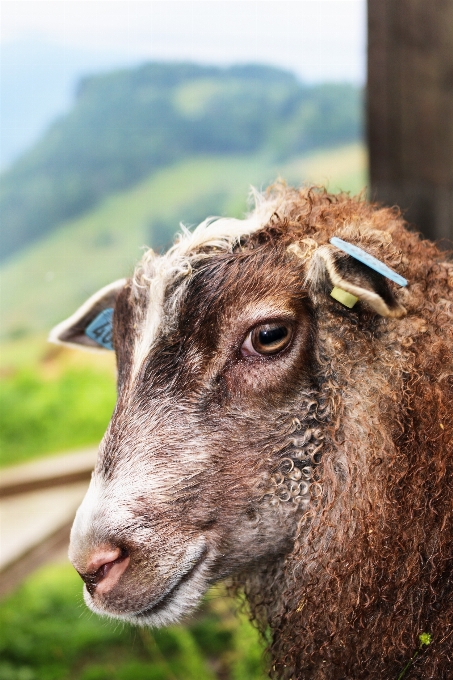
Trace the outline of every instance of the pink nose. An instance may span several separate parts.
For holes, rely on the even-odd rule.
[[[80,574],[82,578],[85,582],[88,590],[92,596],[96,590],[96,594],[104,594],[109,592],[116,584],[127,568],[130,561],[129,557],[125,551],[118,548],[113,549],[109,547],[99,547],[91,556],[85,572]]]

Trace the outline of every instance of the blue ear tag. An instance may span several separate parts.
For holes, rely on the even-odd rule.
[[[409,283],[407,280],[382,262],[363,250],[357,246],[349,243],[337,237],[332,237],[330,241],[333,245],[374,270],[385,277],[395,282],[401,286],[405,286]]]
[[[87,327],[85,330],[85,334],[101,346],[109,350],[113,350],[112,335],[112,326],[113,308],[106,308],[95,317]]]

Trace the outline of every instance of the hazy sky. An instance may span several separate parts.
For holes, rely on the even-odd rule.
[[[67,47],[112,54],[116,63],[123,57],[125,65],[145,59],[186,60],[222,64],[237,62],[262,62],[285,67],[295,72],[306,81],[333,80],[364,82],[365,66],[365,0],[198,0],[159,0],[7,0],[1,2],[1,42],[6,43],[37,39]]]

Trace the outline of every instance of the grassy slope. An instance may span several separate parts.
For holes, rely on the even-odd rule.
[[[134,263],[139,259],[143,245],[162,246],[169,242],[181,221],[196,223],[209,214],[243,215],[246,209],[246,197],[251,184],[262,187],[280,175],[295,185],[308,181],[328,185],[331,191],[341,189],[359,192],[366,183],[366,159],[362,145],[355,144],[332,151],[324,151],[278,166],[256,157],[209,158],[183,162],[159,172],[132,189],[109,198],[87,215],[62,225],[57,231],[29,249],[22,251],[0,270],[3,291],[0,310],[0,323],[3,335],[18,336],[24,332],[46,330],[73,311],[91,294],[106,283],[131,273]]]
[[[69,564],[57,564],[46,567],[29,577],[23,585],[2,604],[0,615],[0,679],[5,680],[216,680],[264,680],[263,663],[263,649],[255,631],[243,615],[234,616],[235,602],[225,596],[221,587],[211,589],[201,609],[189,619],[187,625],[173,626],[160,630],[140,629],[102,619],[90,613],[83,603],[80,577]]]
[[[231,158],[186,162],[166,169],[145,180],[133,189],[108,198],[95,210],[80,218],[62,225],[58,230],[28,250],[23,251],[1,270],[5,294],[2,303],[2,326],[4,330],[28,328],[38,330],[47,328],[73,311],[87,296],[106,283],[131,273],[134,265],[141,255],[141,247],[146,245],[161,246],[178,230],[179,220],[191,220],[197,203],[213,203],[213,197],[221,191],[220,200],[226,195],[246,196],[249,182],[257,177],[256,160]],[[154,230],[165,231],[165,227],[171,232],[153,234]]]

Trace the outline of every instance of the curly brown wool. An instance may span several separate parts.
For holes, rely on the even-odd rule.
[[[318,345],[319,373],[326,390],[322,400],[330,402],[328,438],[316,473],[322,490],[311,510],[300,518],[293,549],[281,561],[235,579],[235,588],[246,592],[252,616],[263,633],[271,627],[271,676],[277,678],[341,680],[397,678],[419,647],[419,634],[429,632],[433,642],[422,650],[405,674],[405,679],[451,678],[453,673],[453,268],[436,246],[408,230],[398,210],[381,208],[343,195],[331,196],[324,192],[276,188],[285,193],[285,216],[274,215],[265,231],[250,238],[256,242],[304,239],[305,251],[327,242],[332,235],[354,241],[409,279],[409,288],[400,292],[407,310],[407,317],[390,327],[382,319],[378,330],[367,312],[358,315],[353,323],[338,324],[338,316],[323,309],[323,326]],[[274,494],[283,486],[284,472],[273,476]]]

